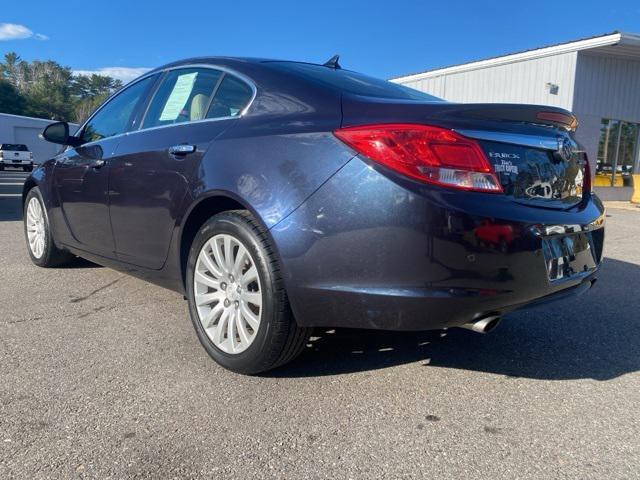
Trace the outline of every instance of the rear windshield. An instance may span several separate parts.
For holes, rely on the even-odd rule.
[[[268,62],[279,70],[295,74],[308,80],[345,92],[359,95],[382,98],[438,102],[444,102],[440,98],[400,85],[344,69],[335,69],[319,65],[294,62],[280,62]]]
[[[15,151],[28,151],[28,149],[26,145],[22,144],[0,144],[0,150]]]

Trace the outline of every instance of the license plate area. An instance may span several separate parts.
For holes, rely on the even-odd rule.
[[[554,236],[543,239],[543,249],[548,277],[550,281],[556,281],[591,272],[597,268],[597,263],[592,244],[591,232],[580,233]]]

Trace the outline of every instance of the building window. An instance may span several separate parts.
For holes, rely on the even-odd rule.
[[[595,186],[612,186],[619,187],[632,185],[631,174],[640,172],[640,150],[638,146],[638,140],[640,129],[640,124],[612,119],[603,119],[601,125],[601,133],[597,156],[597,160]]]

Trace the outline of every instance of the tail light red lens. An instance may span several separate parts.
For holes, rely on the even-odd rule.
[[[485,155],[477,143],[450,130],[433,126],[409,124],[380,124],[344,128],[334,131],[335,136],[364,156],[399,173],[424,182],[466,190],[489,192],[502,192],[502,188]]]

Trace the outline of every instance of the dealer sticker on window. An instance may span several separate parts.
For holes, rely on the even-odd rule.
[[[163,110],[159,119],[161,121],[172,121],[176,120],[185,106],[192,92],[197,75],[197,71],[189,74],[180,75],[177,80],[166,102]]]

